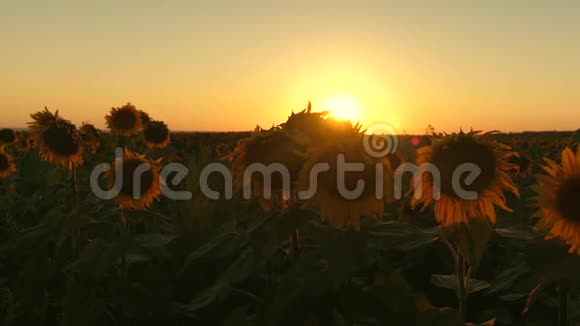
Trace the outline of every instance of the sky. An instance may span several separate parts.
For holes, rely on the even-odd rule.
[[[47,108],[60,110],[61,115],[77,124],[86,121],[104,129],[104,117],[110,108],[130,102],[156,119],[165,121],[171,129],[185,131],[243,131],[284,122],[292,111],[300,111],[311,101],[313,110],[336,109],[336,116],[358,121],[367,126],[380,122],[388,123],[400,132],[422,133],[430,123],[438,131],[466,129],[514,131],[531,130],[574,130],[580,127],[580,1],[353,1],[146,1],[51,1],[1,0],[0,5],[0,127],[25,127],[30,113]]]

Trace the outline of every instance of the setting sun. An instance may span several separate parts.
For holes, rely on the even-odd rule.
[[[327,99],[322,106],[322,109],[330,111],[330,116],[337,119],[345,120],[349,120],[352,122],[356,122],[360,117],[360,106],[358,101],[354,97],[350,96],[338,96]]]

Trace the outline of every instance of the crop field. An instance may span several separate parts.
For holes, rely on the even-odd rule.
[[[580,325],[580,230],[580,157],[578,132],[491,133],[466,130],[447,135],[432,129],[421,135],[389,135],[374,142],[375,150],[389,148],[380,155],[369,155],[367,127],[332,119],[308,108],[269,129],[256,128],[253,132],[195,133],[171,132],[169,127],[129,104],[107,112],[107,130],[98,130],[88,123],[78,127],[51,109],[33,113],[27,130],[0,130],[0,326],[41,325],[237,325],[565,325]],[[312,187],[312,167],[328,162],[328,170],[319,174],[313,196],[304,197],[298,193]],[[288,175],[276,170],[271,175],[246,173],[253,162],[264,168],[278,163]],[[365,170],[351,169],[340,179],[337,157],[361,164]],[[451,175],[464,162],[479,167],[475,178]],[[340,182],[352,191],[360,180],[369,182],[357,196],[344,198]],[[438,180],[419,166],[428,163],[437,168],[441,178],[439,191],[429,188]],[[456,182],[475,197],[453,195]],[[381,186],[367,186],[378,179]]]

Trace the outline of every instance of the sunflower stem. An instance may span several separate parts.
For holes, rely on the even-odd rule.
[[[118,147],[121,147],[124,151],[126,147],[126,137],[124,136],[118,136]]]
[[[122,279],[127,279],[128,273],[127,251],[126,244],[127,239],[126,238],[128,234],[128,223],[125,209],[121,209],[120,218],[120,232],[122,244],[122,248],[123,250],[121,260],[122,258],[121,265],[121,275]]]
[[[467,309],[467,300],[468,294],[469,278],[466,274],[466,263],[464,258],[460,253],[455,256],[455,266],[457,281],[458,309],[462,320],[464,323],[466,319]]]
[[[560,326],[567,326],[568,324],[568,292],[566,288],[564,286],[560,285],[558,288],[558,321],[557,325]]]
[[[292,252],[295,258],[297,258],[299,257],[301,253],[300,232],[299,228],[296,228],[292,233],[291,237],[292,247]]]
[[[77,169],[76,165],[73,166],[71,171],[72,175],[72,181],[71,186],[73,194],[73,217],[74,219],[73,224],[72,239],[72,243],[73,249],[79,249],[80,227],[80,222],[78,210],[79,204],[79,195],[78,180]]]
[[[465,321],[467,313],[467,302],[468,292],[471,274],[471,270],[462,254],[448,241],[444,239],[439,240],[448,248],[452,255],[454,260],[454,264],[457,283],[457,288],[458,308],[462,321]]]

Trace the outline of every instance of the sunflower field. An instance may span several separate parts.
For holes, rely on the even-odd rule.
[[[170,127],[129,103],[104,112],[106,131],[86,122],[78,127],[57,112],[46,109],[31,114],[28,130],[0,129],[0,325],[219,325],[225,326],[284,325],[580,325],[580,132],[508,133],[460,130],[451,134],[431,132],[423,135],[397,135],[398,147],[382,156],[370,155],[364,146],[366,127],[328,118],[326,112],[314,112],[310,105],[274,127],[243,133],[186,133],[170,131]],[[248,184],[247,171],[254,165],[286,167],[288,174],[251,174]],[[454,171],[467,162],[481,169],[476,179],[456,178]],[[429,172],[403,173],[409,164],[435,166],[440,172],[440,181]],[[338,178],[337,157],[363,166]],[[326,163],[327,169],[317,174],[317,189],[307,199],[298,194],[310,189],[314,168]],[[362,181],[378,186],[366,187],[353,199],[342,196],[342,185],[353,190]],[[227,167],[231,181],[221,173],[204,173],[206,167],[212,164]],[[186,166],[188,173],[164,173],[166,165]],[[105,199],[95,194],[95,188],[117,190],[113,197]],[[456,182],[475,197],[465,198],[454,193]],[[188,192],[187,198],[169,199],[168,192]],[[204,180],[216,198],[211,198],[200,180]],[[441,191],[433,190],[437,180]]]

